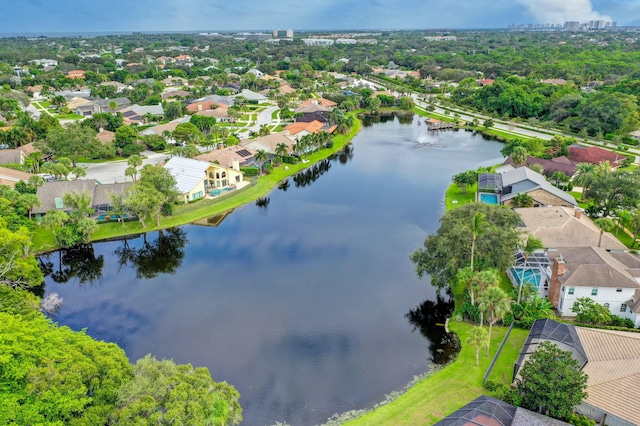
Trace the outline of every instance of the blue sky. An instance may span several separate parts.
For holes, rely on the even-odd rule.
[[[41,0],[23,0],[17,1],[1,0],[0,33],[123,31],[207,31],[243,29],[356,29],[379,28],[504,28],[511,23],[562,23],[566,20],[613,19],[620,25],[640,25],[640,0],[334,0],[303,1],[287,0],[65,0],[61,1]]]

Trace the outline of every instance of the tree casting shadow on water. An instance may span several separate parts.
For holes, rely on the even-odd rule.
[[[440,365],[445,364],[453,360],[457,355],[461,348],[459,337],[454,333],[446,333],[444,325],[446,320],[452,313],[454,306],[453,300],[445,300],[442,296],[437,295],[436,301],[426,300],[416,307],[408,312],[405,316],[413,327],[412,331],[419,330],[429,343],[429,348],[431,355],[431,361],[435,364]]]

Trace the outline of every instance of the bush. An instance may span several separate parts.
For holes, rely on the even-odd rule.
[[[479,322],[480,318],[480,312],[477,305],[472,305],[470,302],[466,301],[462,304],[461,313],[465,319],[475,322]]]
[[[588,418],[585,416],[574,413],[569,417],[568,422],[571,424],[577,426],[595,426],[596,422],[595,421]]]
[[[244,173],[245,176],[258,176],[259,170],[258,168],[254,167],[242,167],[241,166],[240,171]]]
[[[331,140],[329,141],[325,144],[325,148],[328,148],[329,149],[333,147],[334,146],[334,142],[335,141]]]
[[[299,161],[298,160],[296,157],[292,156],[284,156],[282,158],[282,162],[284,163],[291,164],[295,164]]]
[[[485,388],[490,391],[491,395],[492,396],[503,401],[515,406],[519,406],[521,401],[520,395],[513,389],[509,386],[503,383],[491,380],[487,380],[484,384]]]
[[[263,166],[263,171],[267,173],[269,173],[273,172],[273,166],[269,163],[268,163]]]

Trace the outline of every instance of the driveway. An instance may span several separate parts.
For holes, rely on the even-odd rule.
[[[95,179],[101,183],[120,183],[132,180],[124,174],[128,166],[127,162],[123,160],[123,161],[100,163],[79,163],[78,165],[86,169],[87,175],[81,179]],[[163,154],[146,151],[140,155],[147,157],[143,161],[143,165],[150,164],[158,164],[169,158],[169,154]]]
[[[273,122],[272,116],[273,112],[278,110],[278,106],[271,106],[258,113],[256,122],[253,126],[243,129],[242,132],[238,132],[239,136],[243,139],[248,138],[248,136],[251,131],[258,132],[261,125],[269,125]]]

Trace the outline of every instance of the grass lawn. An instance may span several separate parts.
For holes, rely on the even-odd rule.
[[[589,204],[585,201],[587,200],[582,200],[582,192],[574,191],[567,192],[574,197],[578,203],[578,206],[584,209],[586,209],[588,205]]]
[[[455,207],[465,204],[475,202],[475,197],[477,189],[477,184],[467,187],[466,194],[463,194],[461,188],[455,184],[451,184],[447,190],[445,194],[445,198],[446,210],[449,210]]]
[[[275,110],[276,111],[272,112],[271,117],[274,121],[275,120],[278,118],[279,110]]]
[[[54,117],[58,119],[59,120],[80,120],[86,117],[84,117],[74,114],[54,114]]]
[[[289,170],[285,170],[285,165],[275,168],[271,174],[265,175],[253,181],[251,185],[222,197],[211,199],[204,199],[191,204],[179,205],[174,208],[174,215],[170,217],[162,217],[158,226],[154,220],[147,223],[147,228],[142,228],[141,222],[127,222],[124,226],[120,223],[116,222],[100,224],[96,232],[92,233],[92,240],[98,240],[178,226],[233,209],[253,201],[263,196],[273,189],[281,181],[342,149],[358,132],[361,126],[361,122],[356,119],[356,123],[348,134],[334,137],[334,147],[330,149],[324,149],[309,155],[307,163],[287,164]],[[37,226],[33,234],[33,251],[38,252],[50,250],[57,248],[54,237],[50,230]]]
[[[623,227],[619,226],[617,226],[615,230],[612,231],[612,234],[623,244],[628,248],[632,248],[634,242],[632,236],[627,233]]]
[[[475,348],[465,343],[473,326],[460,322],[450,322],[449,329],[458,334],[462,343],[461,352],[453,363],[419,381],[395,400],[344,424],[350,426],[358,426],[373,425],[377,426],[430,425],[445,417],[487,391],[482,386],[482,378],[492,359],[481,353],[479,367],[475,366]],[[513,365],[528,332],[524,330],[514,329],[492,373],[500,377],[509,377],[509,369],[513,370]],[[490,356],[495,354],[506,332],[507,327],[493,327]]]

